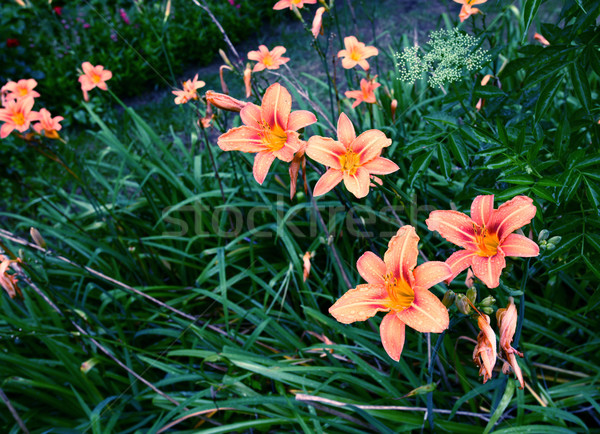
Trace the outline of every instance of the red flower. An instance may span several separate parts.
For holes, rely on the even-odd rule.
[[[15,38],[8,38],[6,41],[6,46],[10,48],[19,46],[20,44],[19,40]]]
[[[55,13],[59,16],[63,15],[62,14],[62,11],[63,7],[59,6],[56,6],[52,8]]]

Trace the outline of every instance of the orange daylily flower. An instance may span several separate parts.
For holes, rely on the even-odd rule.
[[[251,153],[256,153],[253,171],[254,177],[259,184],[263,183],[271,165],[276,158],[286,162],[291,162],[295,153],[305,145],[299,138],[298,130],[316,122],[316,118],[314,114],[304,110],[291,111],[292,99],[289,91],[277,82],[268,88],[264,94],[261,107],[249,103],[239,112],[244,125],[230,130],[218,138],[218,146],[224,151],[239,151]]]
[[[385,175],[400,170],[398,166],[390,160],[380,156],[384,147],[390,146],[392,142],[382,131],[372,129],[364,132],[357,137],[352,122],[345,114],[341,112],[337,125],[337,132],[338,140],[317,136],[309,138],[306,155],[329,168],[315,185],[313,193],[315,197],[327,193],[343,180],[347,189],[358,198],[364,197],[368,194],[372,175]]]
[[[490,74],[486,74],[481,81],[481,86],[483,86],[487,85],[487,84],[491,78],[495,77],[494,76]],[[478,111],[483,107],[485,100],[484,100],[480,98],[477,103],[476,106],[476,108]]]
[[[405,340],[405,324],[422,333],[440,333],[447,329],[449,324],[449,316],[446,308],[436,296],[427,289],[446,279],[452,274],[449,266],[443,262],[435,261],[427,262],[416,267],[417,263],[419,238],[413,226],[402,226],[390,241],[383,260],[373,252],[366,252],[357,260],[357,268],[360,274],[367,282],[347,291],[328,311],[338,321],[344,324],[365,320],[375,315],[378,311],[389,312],[383,319],[380,326],[380,333],[383,346],[390,357],[397,362],[400,358]]]
[[[473,356],[474,363],[479,367],[479,375],[483,377],[483,383],[486,383],[492,376],[493,368],[496,362],[497,357],[496,336],[490,325],[490,319],[488,315],[479,313],[478,322],[479,330],[481,330],[477,338],[477,344],[474,349]]]
[[[322,16],[325,11],[325,7],[319,7],[316,12],[312,24],[311,31],[313,35],[314,38],[316,39],[319,34],[321,33],[322,29]]]
[[[224,110],[236,112],[240,112],[242,108],[249,104],[248,102],[241,101],[231,97],[228,95],[215,92],[211,90],[205,92],[206,101],[218,108]]]
[[[461,22],[464,22],[469,16],[474,15],[481,12],[478,8],[473,7],[469,5],[463,5],[459,13],[459,18]]]
[[[503,373],[508,374],[512,368],[520,384],[520,388],[523,389],[524,383],[522,373],[515,356],[523,357],[523,354],[512,347],[511,344],[513,340],[517,325],[518,314],[512,297],[509,297],[509,303],[506,308],[498,309],[496,313],[500,337],[500,356],[507,360],[503,365],[502,369]]]
[[[0,89],[0,91],[3,95],[3,102],[12,99],[17,100],[30,97],[35,98],[41,96],[38,92],[33,90],[38,84],[35,79],[21,79],[16,82],[10,81]]]
[[[8,269],[11,265],[11,264],[19,262],[19,260],[11,260],[7,257],[3,255],[0,255],[0,286],[6,291],[10,298],[14,299],[17,295],[22,296],[21,290],[18,286],[18,282],[16,274],[9,274]]]
[[[88,61],[82,63],[83,74],[78,79],[81,84],[81,87],[84,97],[85,102],[89,100],[88,92],[96,87],[102,90],[108,90],[106,83],[106,81],[112,78],[112,72],[106,69],[101,65],[94,66]]]
[[[426,223],[430,231],[439,231],[441,236],[450,242],[465,249],[453,253],[446,261],[453,271],[452,276],[448,279],[448,283],[466,268],[471,267],[475,276],[490,288],[496,288],[499,284],[499,277],[506,265],[505,256],[520,257],[534,257],[539,255],[539,247],[535,242],[524,236],[512,232],[531,222],[536,213],[536,209],[532,199],[526,196],[518,196],[503,204],[497,209],[493,208],[494,195],[482,195],[476,197],[471,206],[471,217],[457,211],[432,211]]]
[[[280,0],[274,5],[273,9],[276,10],[281,10],[287,8],[292,9],[295,5],[297,8],[301,8],[306,4],[316,4],[318,0]]]
[[[345,93],[346,98],[353,98],[357,100],[352,104],[352,108],[354,108],[364,101],[366,103],[377,103],[376,98],[374,92],[374,90],[381,86],[381,84],[375,82],[375,77],[371,80],[367,80],[363,78],[360,83],[361,90],[347,91]]]
[[[28,130],[32,121],[38,120],[39,116],[38,112],[32,111],[34,103],[34,97],[29,97],[16,100],[11,99],[6,102],[6,106],[0,109],[0,121],[5,122],[0,129],[0,139],[6,138],[15,129],[20,132],[24,132]]]
[[[197,100],[198,96],[197,89],[204,87],[206,83],[202,80],[198,80],[198,74],[196,74],[193,79],[183,82],[183,90],[172,91],[172,93],[177,96],[174,100],[175,104],[184,104],[192,100]]]
[[[282,46],[276,46],[270,52],[265,45],[260,45],[258,51],[250,51],[248,54],[248,59],[259,62],[254,67],[252,73],[261,71],[265,69],[273,70],[277,69],[282,65],[288,62],[291,59],[281,56],[286,52],[286,48]]]
[[[57,116],[52,119],[51,113],[47,109],[43,108],[39,111],[38,123],[37,123],[32,126],[35,131],[42,136],[42,133],[47,137],[51,139],[58,139],[59,137],[58,131],[61,130],[62,127],[59,122],[65,119],[61,116]]]
[[[378,49],[372,46],[367,46],[363,43],[359,42],[355,36],[344,37],[345,49],[338,51],[338,58],[343,56],[342,63],[343,68],[350,69],[354,67],[358,64],[366,71],[370,68],[369,64],[366,59],[370,57],[378,55]]]
[[[549,41],[542,35],[538,33],[535,33],[534,35],[534,39],[538,41],[543,44],[543,45],[548,46],[550,45]]]

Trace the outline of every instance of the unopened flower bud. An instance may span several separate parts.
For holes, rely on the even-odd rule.
[[[44,249],[46,248],[46,243],[44,239],[40,233],[36,228],[32,227],[30,229],[30,233],[31,237],[35,243],[35,244]]]
[[[447,308],[448,308],[454,303],[456,298],[456,294],[451,290],[447,290],[443,297],[442,302],[443,305]]]
[[[215,92],[209,89],[205,94],[207,101],[211,104],[220,109],[225,110],[236,112],[240,112],[242,108],[248,104],[247,102],[241,101],[224,94]]]
[[[468,316],[471,312],[471,308],[468,301],[466,296],[463,294],[457,294],[455,301],[455,304],[460,312]]]
[[[487,314],[490,315],[494,312],[494,309],[492,307],[486,306],[484,307],[482,307],[481,310],[482,311]]]
[[[221,49],[218,50],[219,54],[225,63],[232,69],[233,69],[233,66],[231,62],[228,58],[225,52]]]
[[[472,287],[468,289],[466,293],[466,297],[474,304],[476,302],[477,296],[477,291],[475,287]]]
[[[484,307],[488,307],[493,305],[495,302],[496,301],[494,297],[490,296],[487,296],[481,301],[480,306]]]
[[[395,116],[398,104],[398,101],[395,99],[394,98],[391,102],[391,113],[392,121],[395,121]]]
[[[538,241],[542,241],[548,239],[549,235],[549,231],[546,229],[544,229],[540,231],[538,235]]]
[[[554,247],[556,247],[560,242],[562,238],[563,237],[557,236],[553,236],[555,237],[551,237],[548,241],[548,245],[549,249],[551,244]]]

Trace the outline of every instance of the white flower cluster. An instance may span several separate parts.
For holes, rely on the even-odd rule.
[[[457,81],[463,76],[463,67],[470,71],[480,70],[485,62],[490,61],[490,56],[481,48],[474,49],[479,43],[478,39],[470,35],[461,32],[456,28],[449,30],[440,30],[432,32],[426,46],[421,50],[419,46],[407,47],[402,52],[396,54],[396,62],[400,75],[399,79],[408,83],[412,84],[425,73],[429,74],[428,82],[430,86],[435,87],[441,86],[445,83]]]

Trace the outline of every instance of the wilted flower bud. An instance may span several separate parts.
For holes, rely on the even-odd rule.
[[[472,287],[468,289],[466,293],[466,297],[474,304],[476,302],[477,296],[477,292],[476,288]]]
[[[35,243],[35,244],[44,249],[46,248],[46,243],[44,239],[40,233],[36,228],[32,227],[30,229],[30,233],[31,237]]]
[[[549,235],[549,231],[546,229],[544,229],[540,231],[538,235],[538,241],[540,241],[540,242],[545,240],[548,239]]]
[[[480,368],[479,375],[483,377],[483,384],[492,377],[493,368],[496,362],[497,355],[496,342],[496,336],[490,325],[490,319],[488,315],[480,315],[478,318],[478,325],[481,331],[477,338],[477,344],[473,353],[473,359],[475,364]]]
[[[251,79],[252,69],[249,63],[248,63],[245,68],[243,76],[244,76],[244,81],[246,93],[246,98],[249,98],[252,94]]]
[[[467,276],[465,280],[465,284],[469,289],[473,287],[474,285],[475,276],[470,267],[467,272]]]
[[[492,296],[488,296],[482,300],[480,304],[480,306],[484,307],[488,307],[493,305],[494,304],[496,300]]]
[[[455,302],[455,304],[460,312],[468,316],[471,312],[471,308],[468,301],[467,297],[463,294],[457,294]]]
[[[502,370],[505,374],[509,373],[512,368],[520,384],[520,388],[523,389],[524,383],[521,370],[516,360],[515,354],[523,358],[523,354],[515,349],[511,346],[514,336],[516,330],[518,317],[517,310],[512,297],[509,297],[509,303],[506,308],[498,309],[496,314],[500,337],[500,355],[509,362],[503,364]]]
[[[456,294],[451,290],[447,290],[443,297],[442,302],[446,308],[448,308],[454,303],[456,298]]]
[[[80,369],[83,374],[87,374],[95,365],[99,363],[99,359],[95,358],[91,358],[81,364]]]

